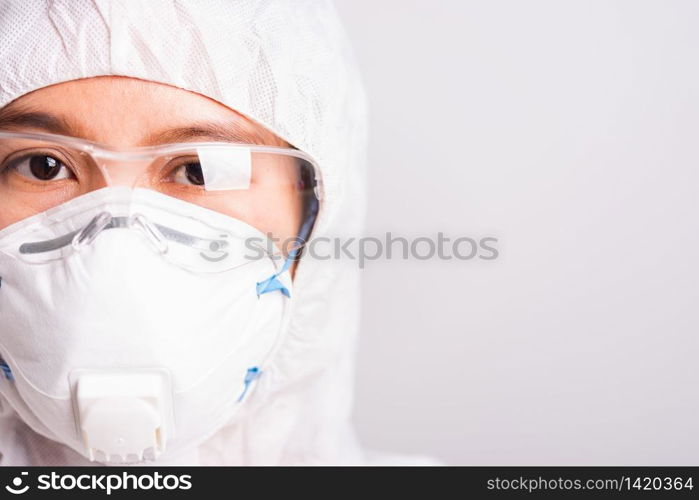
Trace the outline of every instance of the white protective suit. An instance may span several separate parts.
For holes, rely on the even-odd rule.
[[[348,43],[333,6],[325,1],[285,0],[206,0],[0,0],[0,107],[29,92],[56,83],[102,75],[120,75],[163,83],[205,95],[251,118],[317,159],[323,175],[326,199],[313,233],[315,237],[350,236],[360,233],[364,216],[364,171],[367,128],[364,92]],[[430,456],[391,454],[361,449],[351,423],[359,308],[359,272],[356,263],[313,259],[305,254],[296,274],[293,313],[281,347],[254,394],[230,423],[189,455],[170,459],[170,464],[230,465],[251,464],[437,464]],[[0,452],[2,465],[87,465],[87,460],[65,446],[40,435],[23,422],[8,402],[0,397]]]

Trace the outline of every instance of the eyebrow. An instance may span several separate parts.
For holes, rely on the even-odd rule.
[[[144,144],[160,144],[182,142],[186,142],[192,139],[199,138],[206,138],[221,141],[240,142],[245,143],[265,145],[267,142],[262,135],[245,129],[234,123],[225,124],[214,122],[197,122],[187,126],[169,129],[151,134],[144,140]]]
[[[227,123],[219,122],[195,122],[186,126],[167,129],[149,134],[140,144],[145,145],[152,145],[183,142],[198,138],[205,138],[217,141],[225,141],[264,145],[279,145],[274,136],[267,138],[262,133],[246,128],[239,123],[232,121]],[[77,123],[65,117],[43,112],[16,110],[4,108],[0,110],[0,129],[4,129],[22,127],[40,129],[46,132],[62,135],[89,139],[89,134]]]
[[[2,109],[0,112],[0,129],[16,127],[23,127],[38,128],[50,133],[66,135],[81,136],[85,135],[79,126],[64,117],[57,116],[41,112],[29,112],[17,111],[10,109]]]

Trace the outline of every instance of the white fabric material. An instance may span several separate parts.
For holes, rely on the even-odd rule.
[[[242,409],[257,387],[257,383],[245,384],[248,368],[258,368],[263,376],[285,332],[292,302],[280,293],[256,294],[255,284],[279,272],[283,262],[270,256],[240,260],[247,239],[265,239],[264,233],[239,220],[148,189],[109,187],[91,192],[0,230],[0,267],[4,283],[0,297],[0,351],[12,370],[14,381],[0,380],[0,393],[35,431],[82,453],[102,461],[133,461],[147,450],[164,445],[164,460],[199,444]],[[135,214],[149,223],[200,238],[225,235],[230,246],[228,257],[215,263],[201,257],[201,250],[171,241],[166,255],[160,255],[148,233],[139,224],[102,230],[93,241],[75,252],[69,243],[60,249],[72,253],[40,265],[7,251],[31,242],[52,241],[86,226],[97,216],[108,213],[128,221]],[[162,368],[169,390],[147,396],[158,399],[157,415],[133,398],[119,402],[121,412],[130,401],[135,410],[118,418],[115,413],[88,426],[87,418],[102,402],[95,400],[91,409],[74,416],[72,394],[91,378],[79,378],[87,370],[109,370],[110,377],[119,377],[122,388],[130,376],[140,376],[144,385],[143,368]],[[175,266],[166,256],[178,252],[177,245],[186,250]],[[287,272],[278,278],[293,295],[293,287]],[[229,259],[237,267],[216,269]],[[129,419],[133,420],[128,429],[120,426]],[[239,404],[235,396],[246,395]],[[163,441],[157,443],[156,428]],[[117,447],[113,435],[121,436]],[[81,432],[75,431],[78,419]]]
[[[0,107],[26,93],[55,83],[101,75],[121,75],[168,84],[208,96],[260,123],[317,160],[324,176],[325,198],[313,236],[356,235],[361,231],[365,207],[365,151],[367,134],[365,96],[351,52],[333,5],[317,0],[244,1],[126,0],[0,0]],[[305,255],[296,272],[293,313],[285,336],[268,369],[266,385],[260,385],[242,413],[192,453],[171,459],[169,463],[214,465],[227,464],[300,464],[439,463],[430,456],[383,455],[361,450],[351,422],[359,308],[359,275],[354,263],[314,260]],[[85,463],[76,453],[28,429],[7,401],[0,400],[0,451],[3,465],[60,465]]]

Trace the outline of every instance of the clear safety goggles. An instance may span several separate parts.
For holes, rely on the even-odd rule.
[[[79,197],[106,187],[144,188],[241,221],[264,234],[296,238],[296,244],[285,245],[286,254],[298,248],[308,237],[318,212],[322,191],[319,168],[310,156],[297,149],[226,142],[197,142],[119,149],[80,139],[61,135],[0,131],[0,202],[2,208],[22,214],[22,220],[49,211]],[[226,249],[225,229],[215,227],[203,232],[194,230],[185,237],[182,231],[153,223],[142,214],[113,210],[105,215],[93,218],[67,235],[56,235],[57,241],[23,245],[20,257],[36,262],[55,259],[57,250],[66,247],[69,239],[72,247],[79,245],[98,229],[136,225],[166,247],[170,242],[176,246],[188,241],[196,251],[203,250],[215,253]]]

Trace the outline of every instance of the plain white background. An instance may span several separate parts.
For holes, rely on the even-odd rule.
[[[363,317],[355,403],[355,422],[366,446],[397,452],[430,454],[451,464],[699,464],[699,139],[699,3],[690,0],[624,1],[472,1],[338,0],[338,5],[364,74],[371,107],[369,234],[407,236],[497,236],[500,255],[495,261],[377,260],[364,269]]]

